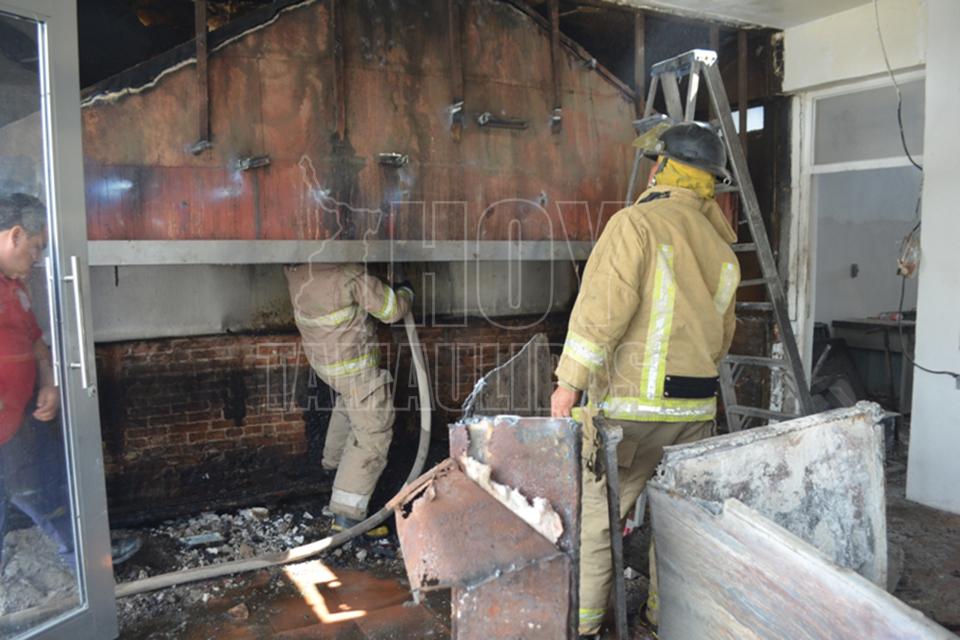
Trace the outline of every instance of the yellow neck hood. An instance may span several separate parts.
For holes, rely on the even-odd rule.
[[[657,164],[662,167],[655,175],[653,182],[658,186],[671,186],[689,189],[697,193],[703,199],[713,199],[715,191],[715,177],[707,171],[674,160],[660,157]]]

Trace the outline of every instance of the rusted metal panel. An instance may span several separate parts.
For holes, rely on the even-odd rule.
[[[569,625],[564,615],[565,603],[572,601],[568,578],[570,573],[570,559],[563,554],[530,566],[523,571],[510,573],[474,589],[456,589],[452,596],[455,613],[452,617],[452,637],[458,640],[483,640],[523,638],[527,640],[555,640],[572,637]]]
[[[454,459],[467,455],[493,468],[493,479],[505,485],[517,488],[529,497],[537,496],[546,499],[560,516],[565,529],[557,545],[565,552],[575,554],[579,548],[580,468],[581,441],[579,425],[571,420],[563,419],[505,416],[476,420],[452,425],[450,429],[450,454]]]
[[[578,425],[568,420],[502,416],[451,426],[450,445],[451,458],[402,491],[390,504],[395,510],[408,575],[413,589],[452,586],[454,637],[463,639],[516,638],[544,639],[571,638],[576,634],[576,597],[580,504],[580,437]],[[490,467],[492,481],[519,491],[525,499],[546,499],[553,517],[558,514],[563,528],[555,546],[461,471],[456,462],[468,456]]]
[[[562,555],[554,545],[489,495],[459,469],[453,460],[447,460],[420,479],[392,502],[397,511],[397,528],[404,552],[404,563],[413,589],[423,591],[461,586],[469,588],[508,573],[521,570],[529,565]]]
[[[470,239],[505,240],[521,231],[523,239],[590,239],[600,228],[586,216],[607,220],[625,189],[631,146],[632,93],[601,70],[591,70],[582,65],[584,52],[561,36],[557,64],[552,66],[549,26],[512,3],[494,0],[454,1],[461,25],[462,62],[451,56],[451,0],[338,2],[343,47],[335,47],[332,1],[281,2],[257,24],[243,24],[245,31],[233,33],[229,27],[210,34],[209,79],[212,148],[194,157],[187,149],[195,141],[199,99],[194,63],[172,56],[166,68],[140,67],[87,92],[83,116],[88,177],[88,230],[90,239],[278,239],[379,238],[455,240]],[[449,202],[465,202],[466,216],[448,213],[440,225],[424,225],[424,215],[410,215],[411,204],[421,203],[426,211]],[[529,125],[519,132],[478,126],[475,118],[483,112],[521,118]],[[450,134],[451,86],[456,93],[460,79],[465,107],[461,143]],[[240,157],[269,156],[270,165],[244,172],[235,170]],[[380,153],[407,154],[408,165],[388,169],[376,161]],[[551,135],[551,115],[559,94],[563,103],[563,132]],[[107,186],[126,185],[125,194],[104,196]],[[201,180],[191,176],[200,167],[213,172]],[[583,203],[584,207],[561,209],[569,202]]]
[[[667,449],[656,479],[648,485],[652,510],[660,594],[659,633],[664,639],[701,637],[810,639],[819,638],[947,638],[952,636],[884,592],[886,568],[885,505],[879,406],[862,403],[853,408],[819,414],[772,426]]]

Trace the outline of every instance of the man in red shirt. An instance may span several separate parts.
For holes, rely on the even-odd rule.
[[[59,390],[55,387],[49,349],[44,342],[24,283],[46,246],[46,213],[44,205],[36,198],[22,193],[0,198],[0,560],[2,560],[2,541],[5,533],[7,502],[12,502],[25,513],[48,535],[58,543],[61,555],[72,570],[74,549],[68,502],[64,480],[65,463],[60,432],[51,431],[54,427],[37,423],[52,421],[58,414],[60,402]]]
[[[38,198],[20,193],[0,197],[0,570],[3,566],[3,543],[8,503],[12,503],[28,516],[44,533],[58,544],[60,556],[69,570],[75,571],[75,549],[66,471],[66,460],[62,427],[60,423],[47,424],[57,417],[60,406],[60,391],[55,387],[50,352],[43,339],[24,283],[46,247],[46,208]],[[135,537],[122,537],[112,541],[112,558],[115,565],[127,560],[141,548],[140,539]]]

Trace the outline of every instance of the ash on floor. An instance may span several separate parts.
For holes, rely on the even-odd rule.
[[[4,541],[4,564],[0,573],[0,617],[9,614],[67,599],[76,593],[77,581],[73,572],[58,555],[56,544],[35,527],[8,532]]]
[[[142,549],[127,563],[116,567],[115,576],[118,583],[133,581],[164,573],[248,558],[287,549],[326,537],[330,532],[332,517],[313,507],[272,511],[261,506],[228,513],[203,513],[195,517],[168,521],[154,527],[116,532],[121,535],[138,535],[143,542]],[[118,613],[122,638],[182,638],[176,614],[186,608],[196,609],[200,618],[207,609],[229,594],[246,588],[251,580],[248,576],[236,576],[223,579],[190,584],[118,600]],[[395,536],[380,540],[358,539],[318,557],[324,564],[334,569],[359,569],[395,579],[405,576],[399,548]],[[289,588],[281,568],[266,572],[270,579],[263,585],[264,593],[258,593],[256,598],[284,595]]]

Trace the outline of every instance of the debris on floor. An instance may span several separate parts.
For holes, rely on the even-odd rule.
[[[114,532],[123,535],[136,535],[142,538],[143,548],[130,561],[115,568],[115,579],[119,584],[170,572],[249,558],[266,553],[281,551],[328,535],[333,516],[325,515],[317,504],[309,504],[301,507],[278,510],[256,507],[225,513],[206,512],[193,517],[167,521],[153,527]],[[221,580],[194,583],[118,600],[118,612],[123,638],[144,626],[156,627],[151,621],[173,614],[182,607],[202,607],[247,583],[247,576],[233,576]],[[330,567],[360,569],[391,577],[403,576],[402,560],[396,539],[391,536],[381,540],[358,539],[319,557]],[[242,611],[238,609],[229,618],[235,621],[241,619]],[[175,634],[160,637],[180,638]]]
[[[4,542],[3,565],[0,574],[0,617],[64,600],[76,594],[77,581],[71,568],[67,567],[58,554],[57,546],[35,526],[8,532]]]

